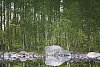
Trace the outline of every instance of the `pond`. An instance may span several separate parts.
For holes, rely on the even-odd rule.
[[[47,46],[54,45],[58,45],[67,50],[67,51],[80,52],[82,53],[87,52],[100,52],[100,9],[100,1],[96,0],[0,0],[0,51],[3,52],[18,52],[22,51],[31,52],[37,53],[44,54],[44,48]],[[45,64],[45,60],[40,59],[38,60],[31,60],[20,62],[22,61],[5,61],[0,63],[0,67],[49,67],[49,66]],[[80,61],[76,62],[66,62],[59,66],[60,67],[98,67],[100,66],[100,62],[88,61]]]

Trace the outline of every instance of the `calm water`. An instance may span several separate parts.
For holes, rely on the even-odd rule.
[[[16,52],[24,50],[27,51],[31,51],[39,53],[44,53],[44,47],[48,45],[52,45],[57,44],[67,50],[79,52],[87,52],[91,51],[100,52],[100,9],[100,1],[96,0],[19,0],[0,0],[0,45],[1,51],[16,51]],[[36,61],[28,61],[24,62],[16,61],[2,62],[0,63],[0,67],[49,67],[45,65],[43,60],[38,60]],[[81,61],[79,62],[74,62],[72,63],[66,62],[60,66],[58,67],[99,67],[100,65],[100,63],[98,62],[87,62]]]

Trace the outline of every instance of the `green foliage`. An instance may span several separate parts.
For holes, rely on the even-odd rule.
[[[99,43],[100,45],[100,22],[99,24],[100,18],[100,1],[96,0],[63,0],[63,2],[61,2],[61,0],[20,0],[1,0],[0,2],[0,21],[3,21],[5,22],[0,22],[0,40],[3,45],[5,45],[5,51],[16,51],[19,49],[25,50],[28,51],[35,51],[41,53],[43,53],[44,49],[43,51],[44,46],[49,45],[54,45],[52,44],[59,45],[68,50],[75,51],[86,52],[91,51],[95,51],[99,52],[100,51],[99,47],[100,49]],[[69,63],[70,66],[74,67],[79,65],[79,63],[81,67],[89,67],[89,63],[87,64],[84,62],[80,62],[78,63]],[[39,65],[39,63],[38,62],[40,62],[40,66],[42,64],[44,64],[40,61],[38,61],[33,63],[35,66]],[[67,62],[60,66],[62,67],[66,66]],[[21,67],[20,66],[20,65],[18,66],[18,64],[15,64],[15,67]],[[4,28],[5,30],[1,29],[3,28],[3,25],[1,24],[5,24]],[[62,11],[60,11],[61,9],[60,9],[62,5]],[[28,61],[30,62],[26,62],[26,64],[32,62]],[[3,19],[4,15],[5,16],[4,20]],[[4,3],[1,2],[5,1],[4,2]],[[1,7],[2,4],[3,7]],[[32,66],[32,65],[33,64],[29,65]],[[92,65],[95,66],[95,65],[96,64]],[[98,67],[97,64],[96,66]]]

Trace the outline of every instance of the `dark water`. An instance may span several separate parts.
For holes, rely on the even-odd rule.
[[[87,52],[91,51],[100,52],[100,9],[100,1],[98,0],[0,0],[0,50],[3,51],[16,51],[16,52],[24,50],[27,51],[31,51],[40,53],[44,53],[44,47],[48,45],[52,45],[57,44],[66,49],[67,50],[79,52]],[[4,62],[0,64],[0,67],[47,67],[42,60],[38,60],[34,62],[32,61],[28,61],[24,62],[16,61]],[[98,62],[87,62],[82,61],[78,62],[76,62],[70,63],[66,62],[62,65],[58,67],[99,67],[100,65],[100,63]]]

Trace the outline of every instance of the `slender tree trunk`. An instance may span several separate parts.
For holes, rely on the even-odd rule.
[[[1,14],[0,15],[1,16],[0,21],[1,19],[0,24],[0,30],[2,30],[2,0],[0,1],[0,5],[1,3],[0,10]]]
[[[5,8],[6,4],[5,6],[5,0],[3,0],[3,25],[4,25],[3,29],[5,32],[5,23],[6,25],[5,18],[6,20],[5,15]]]

